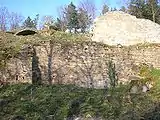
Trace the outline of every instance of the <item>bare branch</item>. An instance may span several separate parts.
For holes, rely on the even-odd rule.
[[[10,30],[14,30],[20,27],[20,23],[23,21],[24,17],[21,15],[17,13],[13,12],[9,14],[9,18]]]
[[[5,7],[0,7],[0,30],[2,31],[6,31],[7,29],[8,20],[7,19],[9,15],[8,9]]]
[[[96,14],[96,6],[94,0],[83,0],[79,3],[78,8],[82,8],[83,10],[87,11],[88,15],[90,15],[93,22],[94,18],[95,20]]]

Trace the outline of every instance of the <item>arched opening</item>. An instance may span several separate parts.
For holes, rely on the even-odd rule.
[[[28,29],[23,29],[25,30],[18,31],[15,35],[21,36],[20,35],[24,36],[37,34],[38,33],[34,30]]]

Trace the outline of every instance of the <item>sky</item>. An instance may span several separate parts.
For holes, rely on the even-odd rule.
[[[84,1],[82,0],[0,0],[0,6],[3,6],[7,7],[10,12],[15,12],[20,14],[24,16],[25,17],[30,16],[34,18],[37,15],[35,14],[39,14],[41,16],[51,15],[55,17],[55,18],[58,17],[58,8],[62,7],[61,6],[67,5],[72,1],[76,6],[80,1]],[[112,7],[118,7],[119,5],[118,0],[94,0],[97,8],[97,15],[100,11],[102,6],[105,1],[107,1],[107,4]]]

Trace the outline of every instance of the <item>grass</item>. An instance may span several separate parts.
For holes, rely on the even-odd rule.
[[[8,102],[1,104],[0,113],[0,120],[9,120],[16,116],[21,116],[28,120],[63,120],[68,117],[72,116],[76,116],[80,115],[84,117],[90,115],[95,117],[98,116],[104,119],[111,120],[134,120],[132,119],[138,120],[141,118],[145,117],[147,112],[151,111],[150,108],[155,108],[155,102],[153,101],[156,96],[149,96],[156,93],[155,91],[144,94],[131,95],[131,101],[128,100],[126,96],[128,95],[127,86],[120,86],[111,91],[109,90],[90,89],[78,87],[73,85],[43,85],[20,84],[12,85],[5,86],[0,88],[0,99]],[[155,70],[152,74],[157,75]],[[157,119],[152,119],[155,120]]]
[[[17,84],[19,85],[14,85],[6,86],[2,89],[1,87],[0,98],[9,101],[8,105],[3,106],[2,111],[0,114],[1,118],[5,120],[9,119],[13,116],[20,115],[30,120],[46,119],[53,114],[55,119],[64,119],[68,115],[73,113],[69,113],[70,105],[71,107],[72,102],[77,102],[82,101],[90,97],[92,97],[93,93],[98,99],[102,93],[102,91],[91,90],[77,87],[76,86],[68,85],[70,86],[61,85],[45,86],[47,85],[40,86],[36,86],[29,84]]]

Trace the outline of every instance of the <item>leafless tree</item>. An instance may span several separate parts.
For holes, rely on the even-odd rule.
[[[41,24],[40,28],[43,29],[44,27],[48,27],[47,28],[51,25],[53,25],[54,21],[54,20],[53,16],[47,15],[45,17],[44,15],[41,19]]]
[[[6,31],[8,22],[8,19],[7,18],[9,17],[9,13],[7,8],[5,7],[0,7],[0,30],[2,31]]]
[[[17,13],[13,12],[12,11],[9,15],[9,22],[10,30],[14,30],[18,28],[19,26],[20,28],[20,24],[23,20],[23,16]]]
[[[62,6],[57,9],[58,13],[58,18],[60,21],[60,26],[62,31],[65,31],[67,27],[67,20],[65,16],[65,12],[66,6]]]
[[[121,6],[125,6],[125,8],[128,4],[129,6],[130,0],[117,0],[116,3],[117,5]]]
[[[95,20],[96,14],[96,8],[95,1],[93,0],[82,0],[82,2],[81,0],[78,6],[78,7],[83,9],[83,10],[87,11],[88,15],[90,15],[93,22],[94,18]]]

